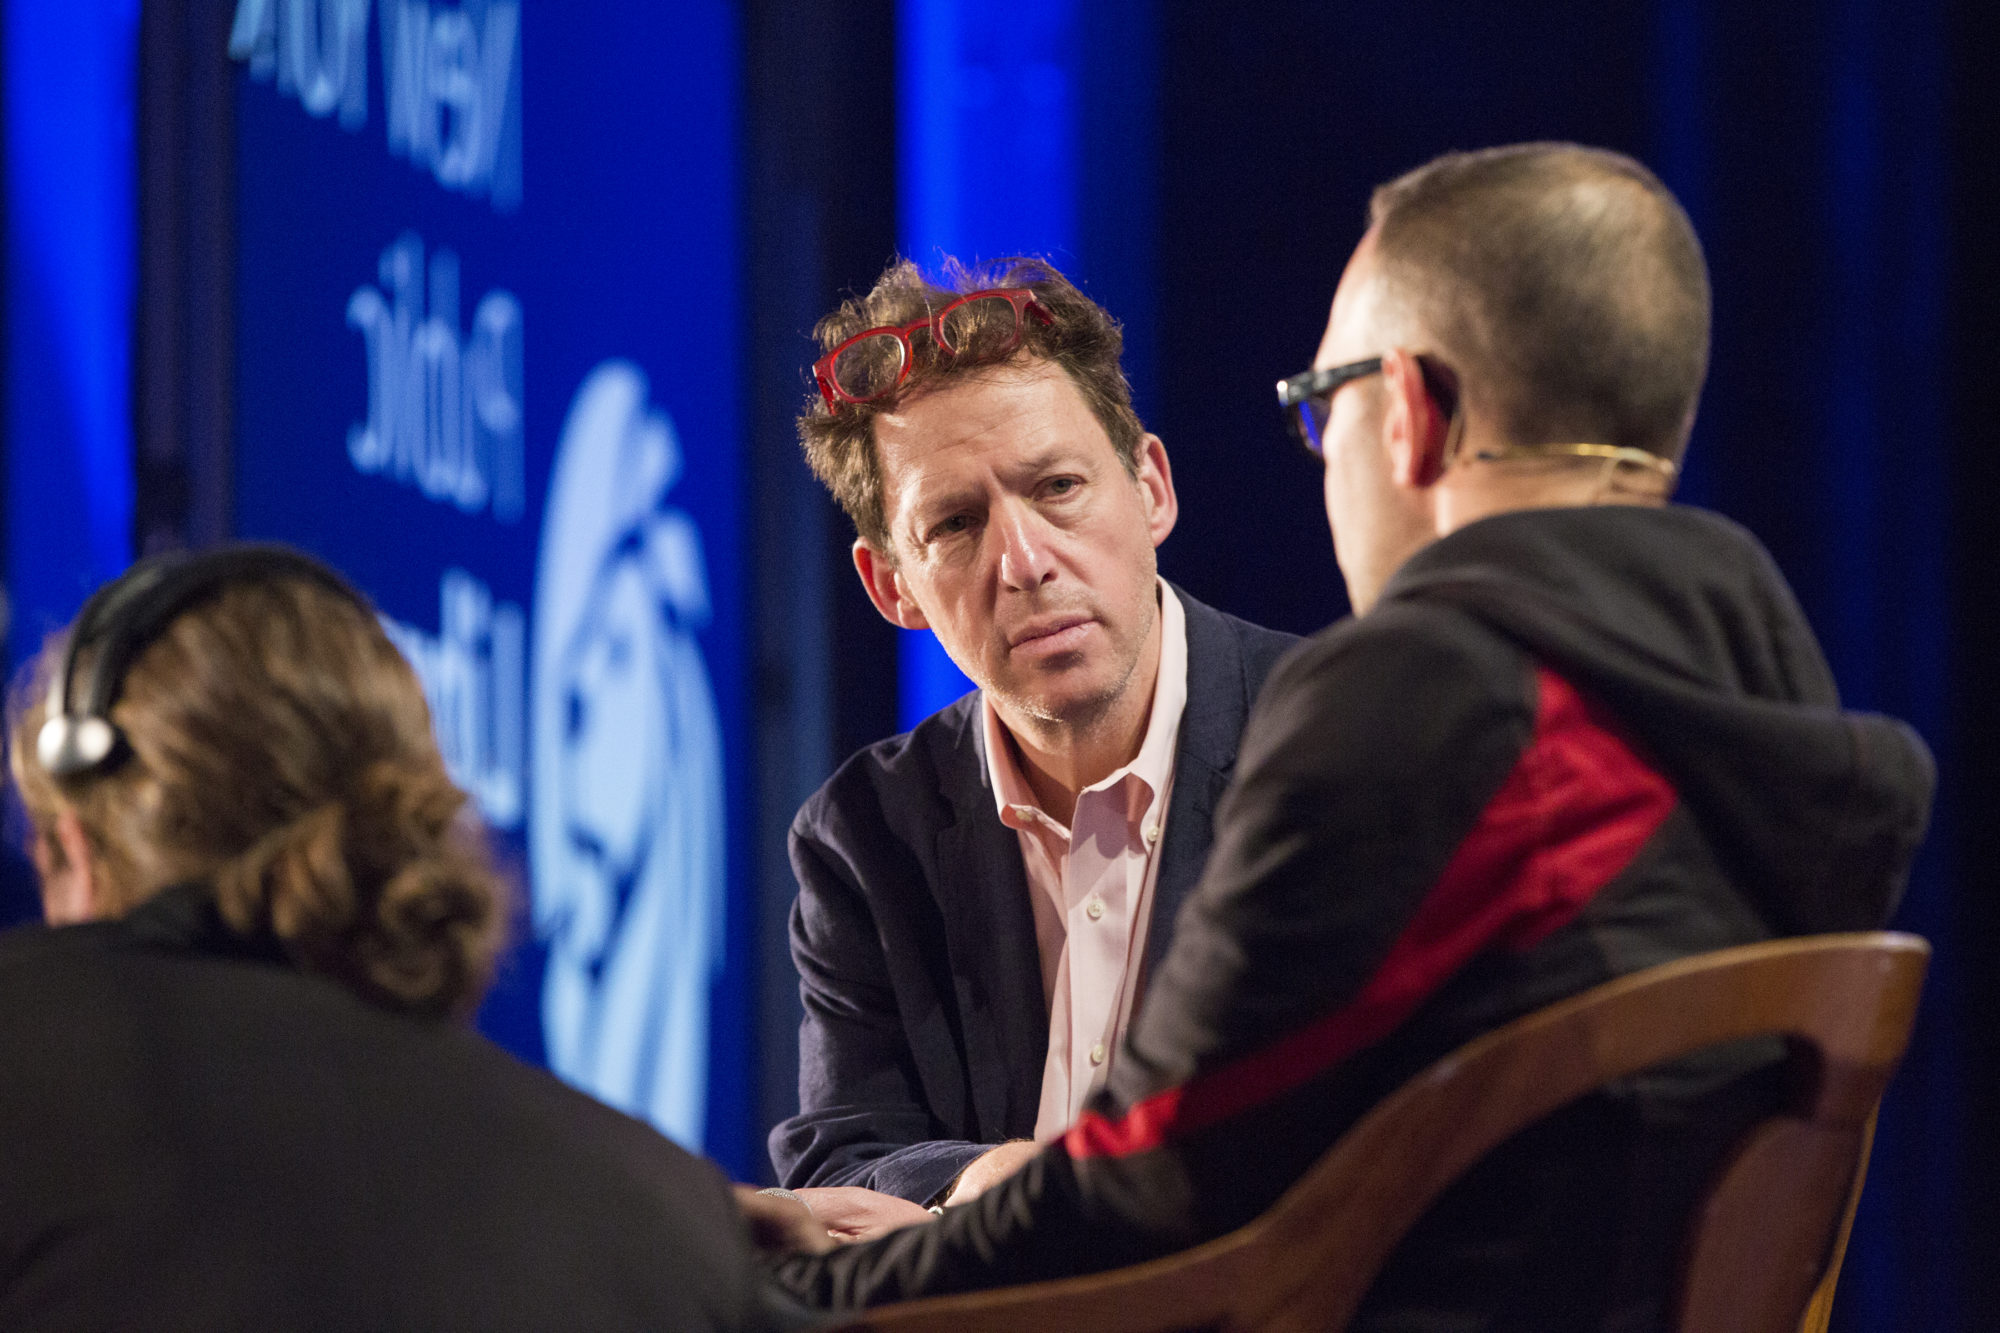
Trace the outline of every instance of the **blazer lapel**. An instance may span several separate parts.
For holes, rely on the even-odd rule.
[[[1212,843],[1214,813],[1231,776],[1251,700],[1241,646],[1225,618],[1175,586],[1185,614],[1188,654],[1188,694],[1177,747],[1174,783],[1163,834],[1160,869],[1155,882],[1146,951],[1146,966],[1149,976],[1165,957],[1180,907],[1200,877]]]
[[[942,783],[956,819],[936,837],[937,865],[931,886],[943,917],[978,1132],[987,1140],[1031,1135],[1039,1107],[1042,1076],[1047,1054],[1048,1026],[1032,909],[1017,834],[1000,822],[988,778],[978,717],[979,697],[975,695],[948,762],[940,765]]]
[[[954,820],[938,832],[931,888],[942,914],[977,1134],[987,1139],[1031,1134],[1038,1113],[1049,1031],[1032,910],[1017,834],[1000,823],[988,777],[978,710],[983,702],[976,693],[965,700],[936,769]],[[1170,799],[1148,933],[1145,968],[1152,973],[1166,954],[1181,905],[1198,882],[1212,843],[1214,814],[1232,775],[1240,738],[1255,692],[1243,645],[1227,618],[1175,587],[1185,614],[1188,643],[1188,699],[1177,744],[1175,785]]]

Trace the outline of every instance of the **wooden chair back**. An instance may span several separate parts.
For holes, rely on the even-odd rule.
[[[1797,1099],[1747,1133],[1712,1186],[1691,1227],[1677,1319],[1683,1333],[1793,1333],[1829,1270],[1868,1141],[1874,1109],[1906,1048],[1930,948],[1915,936],[1866,932],[1768,942],[1691,957],[1626,976],[1521,1018],[1463,1046],[1380,1102],[1271,1208],[1244,1228],[1179,1254],[1107,1273],[884,1306],[845,1327],[877,1333],[1058,1331],[1138,1333],[1217,1328],[1236,1333],[1341,1333],[1394,1248],[1452,1182],[1514,1134],[1594,1089],[1715,1045],[1762,1036],[1785,1037],[1804,1058]]]

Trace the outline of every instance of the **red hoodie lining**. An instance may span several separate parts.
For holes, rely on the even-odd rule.
[[[1254,1052],[1137,1103],[1116,1119],[1087,1111],[1064,1135],[1071,1157],[1117,1156],[1146,1151],[1244,1113],[1304,1085],[1390,1033],[1470,960],[1491,946],[1525,950],[1575,918],[1601,889],[1625,869],[1670,813],[1677,799],[1672,786],[1596,716],[1572,686],[1549,670],[1539,669],[1536,727],[1528,745],[1370,979],[1348,1004]]]

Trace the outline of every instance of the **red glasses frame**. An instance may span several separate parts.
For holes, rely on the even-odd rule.
[[[854,334],[816,361],[813,370],[817,385],[829,411],[837,410],[840,403],[862,404],[875,401],[894,392],[907,379],[915,359],[909,336],[921,329],[928,329],[936,346],[948,355],[958,351],[944,334],[944,319],[953,311],[973,301],[994,298],[1004,299],[1013,307],[1015,318],[1013,337],[1002,354],[1019,345],[1024,314],[1031,313],[1044,325],[1052,324],[1054,318],[1030,288],[988,288],[962,295],[925,317],[901,326],[876,326]],[[883,335],[893,335],[899,344],[901,360],[893,383],[876,393],[863,396],[851,394],[837,383],[832,370],[840,356],[859,342]]]

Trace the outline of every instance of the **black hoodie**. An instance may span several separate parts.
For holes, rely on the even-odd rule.
[[[1926,825],[1935,774],[1929,752],[1911,728],[1893,718],[1841,711],[1833,677],[1790,590],[1761,545],[1741,527],[1704,510],[1617,507],[1528,511],[1484,520],[1418,554],[1391,581],[1384,599],[1450,604],[1506,635],[1605,706],[1655,756],[1779,935],[1872,929],[1887,920]]]
[[[846,1306],[1102,1269],[1185,1246],[1242,1224],[1272,1202],[1373,1103],[1457,1044],[1553,1001],[1653,963],[1772,936],[1879,927],[1894,906],[1925,825],[1935,773],[1921,740],[1899,722],[1841,711],[1829,670],[1782,576],[1747,532],[1700,510],[1617,507],[1524,511],[1482,520],[1424,549],[1389,581],[1376,608],[1302,643],[1274,670],[1249,723],[1209,860],[1107,1085],[1078,1124],[1013,1179],[937,1224],[785,1267],[784,1281],[814,1303]],[[1589,1097],[1512,1141],[1456,1186],[1406,1240],[1364,1305],[1357,1329],[1597,1329],[1663,1328],[1677,1241],[1700,1185],[1743,1127],[1771,1103],[1778,1048],[1765,1042],[1715,1052]]]

